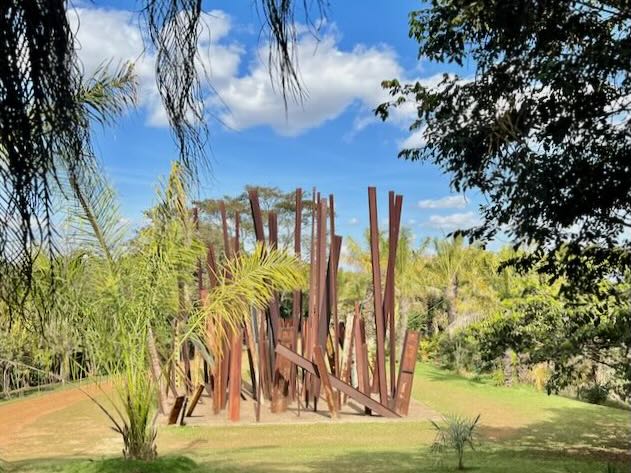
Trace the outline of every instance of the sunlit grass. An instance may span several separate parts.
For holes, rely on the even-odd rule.
[[[247,471],[252,473],[291,471],[305,472],[328,471],[337,472],[358,471],[365,473],[388,471],[414,472],[451,471],[456,465],[448,456],[441,467],[437,467],[429,448],[435,435],[429,422],[355,423],[331,423],[307,425],[263,425],[224,427],[161,427],[158,438],[158,463],[128,463],[112,458],[122,446],[102,427],[107,424],[89,404],[80,403],[74,408],[56,412],[43,420],[42,429],[61,431],[56,454],[61,455],[68,443],[79,436],[85,441],[83,451],[74,450],[74,458],[29,460],[11,465],[17,472],[47,472],[106,473],[117,471],[144,473],[169,471],[198,473]],[[528,388],[502,388],[460,377],[425,364],[418,364],[413,396],[441,413],[457,412],[466,415],[480,415],[480,431],[481,443],[475,452],[467,452],[466,467],[485,472],[605,472],[608,461],[615,463],[621,472],[628,470],[629,427],[631,419],[629,412],[608,407],[592,405],[557,396],[548,396]],[[76,434],[89,418],[93,428],[85,434]],[[107,450],[93,447],[99,443],[110,442]],[[54,442],[52,433],[46,441]]]

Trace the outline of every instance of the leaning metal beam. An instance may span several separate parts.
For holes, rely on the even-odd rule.
[[[360,392],[351,386],[330,374],[326,372],[331,386],[347,395],[351,398],[383,417],[396,418],[402,417],[387,407],[368,396]],[[285,357],[293,363],[302,368],[314,376],[318,378],[318,373],[316,368],[313,363],[294,352],[279,344],[276,348],[277,355]]]

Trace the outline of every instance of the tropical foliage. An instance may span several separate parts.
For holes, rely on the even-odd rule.
[[[610,396],[627,402],[630,397],[628,363],[631,343],[629,327],[628,283],[612,281],[603,291],[608,297],[597,297],[589,293],[570,297],[562,290],[563,282],[534,269],[524,272],[504,263],[509,260],[521,257],[524,253],[504,248],[497,252],[488,251],[476,244],[469,245],[460,237],[445,239],[425,239],[416,248],[408,230],[401,233],[397,265],[397,339],[400,344],[404,330],[409,327],[420,331],[423,337],[419,356],[454,370],[492,376],[497,384],[529,383],[553,393],[561,390],[593,400],[593,394],[602,393],[600,402]],[[346,245],[345,269],[339,273],[341,315],[350,314],[354,308],[354,302],[368,300],[372,288],[370,276],[370,255],[367,242],[363,244],[350,239]],[[387,246],[382,235],[382,268],[387,260]],[[369,306],[364,317],[372,317]]]

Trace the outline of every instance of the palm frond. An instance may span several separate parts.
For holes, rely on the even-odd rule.
[[[277,291],[288,291],[304,287],[306,283],[306,274],[301,262],[288,253],[278,250],[267,249],[258,244],[252,254],[242,254],[224,264],[224,270],[220,271],[218,284],[209,294],[202,308],[190,319],[189,332],[209,326],[213,333],[213,340],[210,340],[210,349],[215,354],[220,353],[222,345],[232,331],[248,321],[252,309],[265,310]]]
[[[111,63],[107,62],[101,65],[89,80],[83,82],[77,98],[84,109],[89,120],[104,125],[110,125],[127,110],[137,105],[137,79],[134,69],[134,64],[130,62],[120,64],[114,72],[110,72]]]
[[[104,177],[95,172],[91,173],[84,172],[80,180],[72,175],[69,179],[69,185],[72,190],[74,203],[68,207],[68,223],[73,230],[73,237],[80,246],[107,259],[110,263],[122,255],[125,240],[128,235],[129,225],[120,212],[120,205],[116,193]]]

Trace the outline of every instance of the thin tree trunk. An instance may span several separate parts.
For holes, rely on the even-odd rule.
[[[158,406],[161,414],[165,413],[166,400],[162,386],[162,381],[161,368],[158,353],[156,347],[154,335],[151,327],[149,327],[147,335],[148,339],[147,340],[151,365],[151,372],[155,382],[158,394]]]
[[[451,325],[457,318],[456,306],[457,290],[457,281],[456,277],[450,278],[450,280],[445,290],[445,298],[448,305],[447,310],[448,320],[448,324]]]

